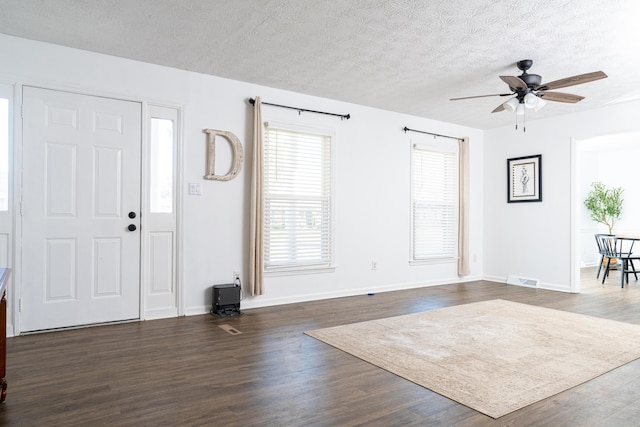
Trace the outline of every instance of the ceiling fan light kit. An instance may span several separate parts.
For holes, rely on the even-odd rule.
[[[537,106],[538,102],[541,99],[531,92],[528,92],[524,97],[524,101],[525,107],[530,108],[534,108]]]
[[[569,77],[543,84],[541,75],[535,74],[531,74],[527,72],[533,64],[532,60],[527,59],[516,62],[516,66],[523,72],[520,76],[500,76],[500,79],[504,81],[509,87],[510,93],[454,98],[450,100],[457,100],[493,96],[514,96],[494,109],[492,113],[499,112],[505,110],[509,112],[516,112],[516,115],[524,115],[525,108],[537,112],[549,101],[568,103],[576,103],[585,98],[581,96],[566,93],[554,92],[548,92],[549,90],[581,84],[601,79],[608,77],[604,72],[598,71]]]
[[[537,112],[548,103],[541,98],[537,98],[536,104],[533,108],[535,113],[536,112]]]
[[[504,110],[511,112],[517,111],[516,110],[519,104],[517,97],[513,97],[515,98],[511,98],[503,104]]]

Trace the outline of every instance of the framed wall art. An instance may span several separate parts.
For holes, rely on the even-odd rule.
[[[541,155],[527,156],[507,159],[508,187],[508,203],[521,202],[542,202],[541,169]]]

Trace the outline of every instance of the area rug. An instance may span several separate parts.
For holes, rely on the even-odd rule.
[[[491,300],[430,311],[310,331],[306,334],[386,370],[487,415],[496,418],[583,383],[640,357],[640,326],[583,315],[502,300]]]

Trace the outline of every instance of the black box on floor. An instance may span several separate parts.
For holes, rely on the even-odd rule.
[[[223,316],[230,316],[243,314],[240,310],[241,292],[242,292],[240,284],[224,284],[222,285],[214,285],[212,288],[212,307],[211,314],[222,317]]]

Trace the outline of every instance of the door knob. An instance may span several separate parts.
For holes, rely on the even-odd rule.
[[[134,231],[136,230],[136,226],[133,224],[131,224],[127,227],[129,231]]]
[[[132,211],[128,213],[128,217],[132,219],[134,219],[136,217],[136,213]]]

